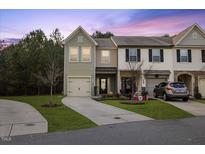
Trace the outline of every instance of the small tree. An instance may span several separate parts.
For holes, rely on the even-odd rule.
[[[41,80],[42,82],[50,87],[50,95],[52,98],[53,93],[53,89],[59,82],[59,78],[62,76],[63,72],[63,68],[61,64],[59,64],[59,60],[61,57],[61,55],[57,52],[56,51],[54,46],[55,46],[53,41],[51,40],[49,40],[46,45],[46,51],[44,51],[44,55],[41,56],[47,57],[44,59],[47,59],[45,66],[41,67],[44,68],[36,74],[33,75],[36,77],[36,78]]]
[[[135,94],[135,87],[134,89],[135,85],[138,89],[139,85],[139,80],[142,74],[142,68],[144,61],[140,62],[136,61],[129,61],[128,63],[131,74],[131,98],[133,101],[134,92]]]

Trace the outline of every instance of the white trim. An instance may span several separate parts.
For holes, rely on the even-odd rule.
[[[65,44],[74,37],[76,33],[80,30],[82,30],[86,35],[94,44],[95,45],[97,46],[98,44],[85,30],[80,26],[72,32],[63,42],[63,44]]]
[[[178,40],[175,44],[176,45],[180,43],[196,26],[204,36],[205,35],[205,31],[197,24],[195,24],[197,23],[193,24],[191,28]]]
[[[111,40],[118,49],[118,46],[115,41],[114,42],[112,35],[110,39],[111,39]]]

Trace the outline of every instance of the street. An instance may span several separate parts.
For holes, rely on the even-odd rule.
[[[142,145],[144,144],[149,145],[149,144],[153,145],[158,144],[162,145],[171,144],[177,145],[178,144],[205,144],[205,116],[201,117],[197,117],[184,119],[172,120],[155,120],[134,122],[115,124],[95,127],[95,128],[84,129],[72,131],[62,132],[47,133],[28,135],[18,136],[7,138],[0,138],[0,144],[44,144],[42,145],[51,144],[86,145],[112,145],[116,144],[125,145],[131,144],[132,145]]]

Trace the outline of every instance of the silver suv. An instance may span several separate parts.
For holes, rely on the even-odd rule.
[[[158,85],[156,85],[153,92],[154,92],[154,97],[164,97],[162,98],[166,101],[172,98],[178,98],[183,100],[184,101],[188,101],[189,97],[189,92],[185,84],[186,83],[180,82],[163,82]]]

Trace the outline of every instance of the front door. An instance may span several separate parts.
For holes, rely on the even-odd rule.
[[[107,78],[100,78],[99,82],[101,83],[99,83],[100,87],[100,94],[107,94]]]

